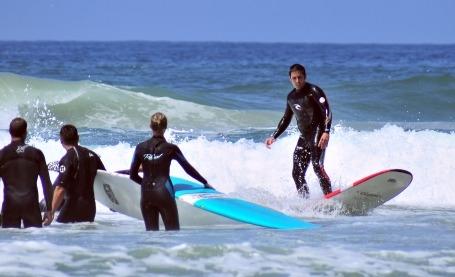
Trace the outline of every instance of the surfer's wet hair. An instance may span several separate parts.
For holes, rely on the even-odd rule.
[[[25,139],[26,138],[27,130],[27,123],[25,119],[18,117],[12,120],[9,127],[9,132],[12,137]]]
[[[75,126],[70,124],[65,124],[67,125],[62,126],[60,132],[60,140],[63,144],[67,145],[71,145],[73,146],[77,145],[79,141],[79,137],[78,132]]]
[[[289,77],[290,77],[292,72],[300,72],[304,75],[305,79],[307,75],[306,76],[306,71],[304,66],[300,64],[294,64],[290,66],[289,71]]]
[[[154,131],[164,131],[166,128],[167,130],[167,120],[166,116],[162,113],[161,112],[157,112],[151,116],[150,128]]]

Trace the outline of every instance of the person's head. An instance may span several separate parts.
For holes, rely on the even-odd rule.
[[[306,78],[306,71],[304,66],[300,64],[294,64],[290,66],[289,71],[289,77],[292,85],[296,90],[303,88],[305,84]]]
[[[27,134],[27,123],[25,119],[18,117],[16,118],[15,118],[10,122],[9,131],[10,134],[12,139],[19,139],[23,141],[25,141]]]
[[[67,125],[62,126],[60,132],[60,140],[63,145],[70,146],[75,146],[77,145],[79,141],[79,137],[78,132],[75,126],[70,124],[65,124]]]
[[[161,112],[157,112],[151,116],[150,127],[152,130],[154,134],[164,134],[164,133],[167,128],[167,120],[166,116],[162,113]]]

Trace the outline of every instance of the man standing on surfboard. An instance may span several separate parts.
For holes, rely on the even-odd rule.
[[[330,180],[324,169],[323,165],[325,150],[328,144],[329,140],[332,116],[327,97],[321,88],[306,81],[306,71],[303,65],[295,64],[290,67],[289,72],[290,81],[294,89],[288,94],[285,112],[275,131],[270,137],[264,141],[268,149],[286,129],[289,125],[294,114],[300,134],[293,156],[293,169],[292,174],[298,193],[303,197],[307,197],[309,193],[309,189],[305,177],[306,171],[311,160],[314,171],[319,179],[322,190],[325,195],[332,191]]]
[[[162,113],[159,112],[152,115],[150,125],[153,133],[152,138],[137,145],[134,154],[130,169],[130,179],[141,185],[141,200],[140,204],[145,226],[147,231],[151,230],[155,231],[159,230],[159,215],[161,215],[166,231],[180,229],[178,213],[175,197],[175,192],[170,177],[170,166],[172,160],[176,160],[190,176],[202,183],[207,188],[212,188],[205,179],[191,165],[185,158],[178,146],[167,142],[164,137],[164,133],[167,128],[167,117]],[[141,165],[143,172],[143,179],[137,174]]]

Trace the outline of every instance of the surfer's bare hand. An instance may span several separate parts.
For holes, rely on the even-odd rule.
[[[51,212],[45,212],[43,219],[43,225],[46,226],[50,225],[54,218],[54,214]]]
[[[272,144],[276,141],[276,139],[272,137],[270,137],[266,139],[265,142],[267,148],[270,149]]]
[[[319,142],[318,145],[319,148],[324,149],[328,146],[329,138],[330,137],[329,133],[325,132],[324,132],[321,137]]]

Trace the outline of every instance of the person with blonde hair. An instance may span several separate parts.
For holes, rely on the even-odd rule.
[[[203,184],[207,188],[212,188],[205,179],[186,159],[177,145],[167,142],[164,136],[167,126],[167,118],[163,113],[157,112],[151,116],[150,128],[152,129],[152,138],[149,139],[137,145],[134,154],[130,169],[130,178],[141,185],[141,200],[140,204],[145,226],[147,231],[151,230],[155,231],[159,230],[159,214],[165,226],[166,231],[180,229],[179,221],[174,189],[170,177],[170,166],[172,160],[176,160],[189,175]],[[138,173],[141,166],[143,171],[143,178],[140,177]]]

